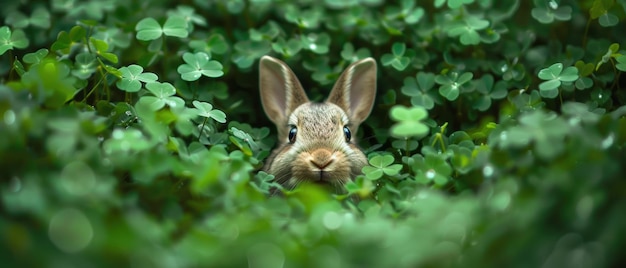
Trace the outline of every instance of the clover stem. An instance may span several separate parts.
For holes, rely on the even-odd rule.
[[[616,63],[614,62],[614,58],[612,57],[608,60],[612,63],[611,66],[615,75],[615,78],[613,82],[610,87],[611,90],[615,88],[615,87],[619,85],[619,77],[620,79],[619,71],[616,67]]]
[[[94,93],[95,90],[96,92],[96,88],[101,84],[104,79],[102,76],[101,78],[91,89],[83,99],[81,102],[86,102],[87,98],[93,93]]]
[[[202,140],[201,139],[201,137],[204,131],[204,128],[208,119],[209,118],[205,117],[202,124],[198,137],[198,141]]]
[[[15,61],[17,61],[18,60],[16,56],[13,55],[13,52],[11,48],[9,51],[8,49],[8,58],[13,60],[14,61],[10,62],[11,69],[9,73],[9,80],[10,82],[13,78],[13,72],[11,71],[15,70]]]
[[[408,137],[405,137],[405,156],[408,156],[406,157],[410,156],[409,153],[409,141]]]
[[[106,100],[109,101],[111,100],[111,93],[107,83],[103,83],[105,89],[106,95]],[[100,69],[101,81],[106,80],[106,75],[109,73],[107,69],[103,67],[103,68]],[[104,63],[101,61],[100,61],[103,65],[104,67]],[[103,70],[105,71],[107,72],[103,72]],[[96,100],[98,100],[97,98]]]
[[[440,132],[435,135],[435,138],[430,146],[435,147],[436,143],[439,142],[441,147],[442,152],[445,152],[446,150],[445,144],[443,139],[442,137],[448,124],[447,122],[443,124],[440,129]]]
[[[582,48],[585,49],[587,49],[586,48],[588,33],[591,23],[591,19],[592,18],[588,19],[583,36]]]

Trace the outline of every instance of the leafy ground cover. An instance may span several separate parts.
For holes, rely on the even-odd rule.
[[[625,34],[626,0],[543,1],[447,0],[423,1],[340,0],[310,1],[233,0],[229,1],[94,1],[52,0],[4,2],[0,14],[0,166],[1,182],[0,259],[11,267],[423,267],[614,267],[626,261],[622,253],[626,231],[626,151]],[[370,163],[346,188],[347,195],[334,195],[310,185],[284,193],[284,197],[267,197],[273,177],[259,170],[275,143],[275,131],[261,109],[258,93],[258,58],[268,54],[285,60],[300,77],[312,100],[321,100],[342,70],[353,61],[371,56],[379,63],[378,95],[374,111],[357,135]]]

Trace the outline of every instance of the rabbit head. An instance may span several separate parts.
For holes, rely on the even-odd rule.
[[[343,189],[343,185],[360,173],[363,166],[367,165],[367,158],[355,143],[356,132],[359,126],[369,115],[372,109],[376,93],[376,63],[374,59],[368,58],[353,63],[340,75],[327,99],[321,103],[310,102],[302,86],[294,73],[284,62],[269,56],[263,56],[259,62],[260,88],[261,100],[265,113],[278,129],[278,144],[265,163],[264,170],[275,177],[275,181],[287,188],[291,189],[302,183],[319,183],[331,185],[337,190]]]

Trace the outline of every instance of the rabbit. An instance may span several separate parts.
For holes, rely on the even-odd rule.
[[[371,113],[376,95],[377,62],[369,57],[353,63],[347,67],[337,80],[327,99],[321,103],[310,102],[297,77],[284,62],[270,56],[263,56],[260,60],[259,67],[260,93],[262,106],[269,119],[276,125],[279,139],[278,144],[267,159],[263,169],[267,173],[274,175],[274,181],[287,189],[293,189],[303,183],[313,183],[329,186],[337,192],[345,192],[345,184],[361,173],[362,168],[368,164],[367,158],[355,142],[356,133],[359,126]]]

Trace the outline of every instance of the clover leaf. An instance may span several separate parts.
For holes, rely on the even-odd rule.
[[[397,42],[392,45],[392,49],[391,54],[388,53],[383,55],[381,58],[381,62],[385,67],[390,65],[398,71],[402,71],[407,68],[410,62],[410,58],[404,56],[406,49],[406,44],[404,43]]]
[[[502,77],[503,80],[508,81],[512,80],[519,81],[525,77],[526,73],[526,69],[522,64],[518,63],[512,63],[505,61],[501,61],[497,62],[493,62],[492,69],[494,73]]]
[[[619,23],[619,19],[616,15],[607,12],[599,17],[598,21],[601,26],[606,27],[611,27],[616,25]]]
[[[162,31],[163,29],[163,34],[167,36],[172,36],[181,38],[185,38],[187,37],[189,33],[188,33],[186,20],[184,17],[178,16],[170,16],[172,17],[168,17],[168,18],[163,26]]]
[[[451,144],[447,149],[453,153],[450,158],[450,163],[453,168],[457,171],[462,174],[467,174],[472,169],[474,164],[473,153],[476,153],[472,149],[455,144]],[[472,145],[475,145],[470,141],[469,143]]]
[[[97,65],[96,57],[91,53],[85,52],[81,52],[76,57],[75,64],[74,68],[71,73],[76,77],[80,79],[87,79],[96,71]]]
[[[539,71],[538,77],[543,80],[547,80],[539,85],[540,92],[543,97],[550,98],[555,98],[558,94],[558,89],[563,82],[573,82],[579,78],[578,74],[578,70],[576,67],[572,66],[563,69],[563,63],[555,63],[549,67]]]
[[[614,5],[614,1],[600,0],[598,1],[593,1],[592,6],[589,11],[591,19],[596,19],[603,15],[607,13],[612,6]]]
[[[251,28],[248,30],[249,34],[249,38],[254,41],[268,40],[272,40],[279,36],[281,33],[281,26],[277,23],[273,21],[269,21],[269,22],[258,28]]]
[[[51,16],[48,10],[42,7],[37,7],[29,17],[18,11],[9,13],[4,22],[16,28],[25,28],[30,25],[40,28],[46,29],[50,27],[50,20]]]
[[[328,62],[328,58],[317,57],[310,60],[304,61],[303,66],[306,69],[313,72],[311,76],[314,80],[323,85],[326,85],[334,82],[333,76],[338,75],[339,71],[330,67]]]
[[[442,154],[427,154],[425,157],[421,155],[415,155],[411,158],[413,159],[412,164],[412,170],[416,173],[415,180],[420,183],[428,185],[432,183],[440,187],[445,185],[451,180],[450,176],[453,170],[451,166],[447,162]]]
[[[105,28],[107,29],[102,29],[93,34],[92,37],[96,39],[105,41],[109,45],[109,49],[112,50],[116,48],[126,48],[130,45],[131,37],[119,28]]]
[[[22,30],[18,29],[12,32],[11,31],[8,26],[0,27],[0,55],[3,55],[6,51],[14,48],[18,48],[22,49],[27,47],[29,45],[29,41],[26,37],[25,33]]]
[[[154,18],[149,17],[143,19],[136,24],[135,30],[137,31],[136,38],[140,40],[146,41],[153,40],[157,39],[163,35],[177,37],[182,38],[186,38],[189,33],[187,29],[188,25],[184,17],[178,16],[170,16],[162,27]]]
[[[404,79],[404,84],[401,89],[401,92],[405,95],[411,97],[411,104],[414,106],[420,106],[425,108],[429,110],[434,107],[436,94],[432,94],[431,90],[434,86],[435,82],[435,75],[431,73],[426,73],[420,72],[414,77],[408,77]]]
[[[456,72],[451,72],[447,75],[437,75],[435,78],[435,82],[441,85],[439,89],[440,95],[451,101],[453,101],[457,99],[460,93],[460,89],[473,78],[473,73],[467,72],[460,75]]]
[[[520,148],[525,147],[532,143],[534,147],[533,153],[546,161],[555,157],[565,149],[564,138],[571,130],[567,122],[563,117],[559,117],[552,113],[547,113],[541,110],[534,110],[520,116],[519,125],[503,130],[495,131],[490,134],[490,139],[494,141],[499,148]]]
[[[490,25],[490,21],[481,19],[471,16],[466,18],[464,23],[460,23],[456,25],[451,27],[448,31],[448,36],[453,37],[459,36],[460,44],[467,45],[475,45],[480,43],[480,34],[477,32],[486,28]]]
[[[404,19],[405,23],[410,24],[415,24],[419,22],[424,15],[425,14],[425,10],[421,7],[419,7],[415,8],[415,1],[409,0],[403,0],[401,4],[402,7],[401,14]]]
[[[234,46],[236,52],[234,53],[232,61],[241,69],[249,68],[255,61],[257,59],[268,53],[272,50],[271,46],[271,42],[267,40],[255,41],[247,40],[237,42]]]
[[[302,35],[301,38],[302,47],[313,52],[317,54],[324,54],[328,53],[331,40],[330,36],[326,33],[317,34],[313,33],[306,35]]]
[[[36,51],[37,52],[28,53],[24,55],[23,60],[25,63],[32,64],[38,63],[47,56],[49,51],[47,49],[43,48]]]
[[[363,166],[362,171],[368,179],[373,180],[377,180],[381,178],[385,174],[389,176],[393,176],[397,175],[402,168],[402,164],[393,164],[395,158],[391,155],[379,155],[372,157],[369,161],[370,166]]]
[[[494,77],[490,74],[485,75],[475,82],[477,92],[481,93],[481,96],[473,103],[473,107],[481,111],[485,111],[491,107],[491,99],[501,99],[507,96],[508,91],[506,81],[501,80],[494,84]]]
[[[117,55],[112,53],[108,52],[109,48],[109,45],[105,41],[96,39],[92,37],[91,39],[90,37],[90,43],[93,47],[94,48],[97,55],[113,63],[117,63],[118,59]]]
[[[414,107],[408,108],[401,106],[395,106],[391,109],[390,114],[391,118],[398,123],[394,124],[391,129],[391,135],[397,138],[420,137],[428,133],[429,129],[427,125],[421,121],[426,118],[428,114],[427,110],[421,107]]]
[[[116,84],[118,88],[124,91],[129,92],[138,92],[141,88],[141,82],[148,83],[154,82],[159,78],[156,74],[148,72],[143,73],[143,67],[138,65],[133,64],[126,67],[122,67],[118,70],[122,73],[122,79],[118,80]]]
[[[194,24],[202,26],[206,26],[207,24],[206,18],[199,14],[196,14],[194,8],[190,7],[191,6],[179,5],[181,6],[177,6],[176,10],[169,11],[167,12],[168,16],[179,16],[185,18],[185,20]]]
[[[617,62],[616,67],[619,70],[623,72],[626,72],[626,55],[621,55],[615,58]]]
[[[603,64],[608,62],[613,58],[620,55],[622,55],[618,53],[619,49],[619,44],[617,43],[612,43],[606,51],[604,55],[602,55],[601,60],[596,64],[595,68],[596,72]]]
[[[23,28],[27,27],[30,23],[28,17],[21,12],[17,11],[8,14],[5,19],[5,23],[15,28]]]
[[[85,38],[87,33],[84,27],[78,25],[73,27],[69,32],[62,31],[58,34],[57,39],[51,46],[51,51],[60,51],[65,54],[69,54],[71,49],[74,44],[82,42],[83,38]]]
[[[404,139],[399,139],[392,141],[392,147],[396,149],[401,150],[408,152],[410,152],[416,150],[419,145],[419,142],[415,140],[406,138]]]
[[[146,84],[146,88],[153,96],[146,95],[141,97],[139,101],[142,105],[146,105],[152,111],[156,111],[162,108],[167,105],[172,108],[180,108],[184,107],[184,100],[176,96],[172,96],[176,93],[176,89],[169,83],[151,82]]]
[[[24,73],[22,77],[22,81],[27,84],[34,87],[40,88],[44,94],[41,94],[40,98],[45,99],[46,106],[56,108],[60,107],[73,98],[78,91],[75,85],[76,79],[70,76],[70,68],[67,62],[63,62],[50,58],[44,58],[40,63],[34,64],[29,68],[28,72]]]
[[[447,0],[447,3],[448,7],[452,9],[456,9],[459,8],[464,5],[468,5],[474,2],[474,0]],[[435,2],[435,6],[440,7],[446,0],[438,0],[436,1]]]
[[[462,6],[463,5],[470,4],[474,2],[474,0],[435,0],[434,2],[434,6],[438,8],[443,6],[443,4],[447,2],[449,8],[454,9],[456,9]]]
[[[210,56],[206,53],[202,52],[198,52],[194,54],[187,52],[183,54],[183,60],[187,63],[180,65],[177,69],[178,73],[181,74],[181,78],[186,81],[193,81],[198,80],[201,76],[214,77],[219,77],[224,74],[222,70],[224,68],[220,62],[214,60],[210,60]]]
[[[227,52],[229,48],[228,43],[222,34],[217,33],[209,36],[207,40],[196,40],[190,41],[189,46],[194,49],[195,52],[206,52],[210,57],[213,53],[218,54],[223,54]]]
[[[615,15],[609,12],[615,3],[614,1],[605,1],[598,0],[593,2],[592,6],[590,9],[590,13],[591,19],[598,19],[599,24],[604,27],[608,27],[615,26],[619,22],[619,18]]]
[[[370,51],[366,48],[361,48],[355,51],[355,50],[354,46],[350,43],[349,42],[344,44],[343,48],[340,54],[343,59],[350,62],[354,62],[360,59],[362,59],[371,56]]]
[[[365,178],[365,176],[358,176],[353,180],[348,181],[345,186],[346,191],[350,194],[354,194],[361,197],[366,197],[370,195],[375,189],[376,191],[376,187],[372,181]]]
[[[275,52],[280,53],[284,56],[288,58],[293,56],[297,54],[302,48],[302,43],[298,40],[292,38],[287,41],[286,42],[284,38],[279,38],[277,41],[272,44],[272,48]]]
[[[555,20],[566,21],[571,19],[572,8],[569,6],[559,6],[558,2],[554,0],[550,0],[546,2],[542,0],[535,0],[535,5],[536,7],[531,10],[531,16],[538,21],[543,24],[547,24],[551,23]]]
[[[320,8],[314,8],[307,10],[302,10],[293,6],[289,6],[285,12],[285,18],[287,21],[298,25],[298,27],[303,28],[313,29],[318,28],[320,22],[324,17],[324,10]]]
[[[257,142],[253,139],[251,135],[244,131],[235,127],[230,127],[229,132],[233,135],[229,137],[229,140],[242,150],[243,150],[246,155],[252,155],[252,151],[258,151],[260,148]]]
[[[226,114],[222,111],[217,109],[213,109],[213,107],[210,103],[194,100],[192,103],[194,107],[198,110],[198,115],[202,117],[209,118],[211,118],[216,121],[221,123],[225,123],[226,121]]]
[[[148,138],[139,130],[133,128],[123,129],[114,129],[111,135],[111,138],[106,140],[103,145],[104,152],[108,154],[121,153],[126,153],[135,151],[139,152],[150,148],[152,144],[150,143]]]

